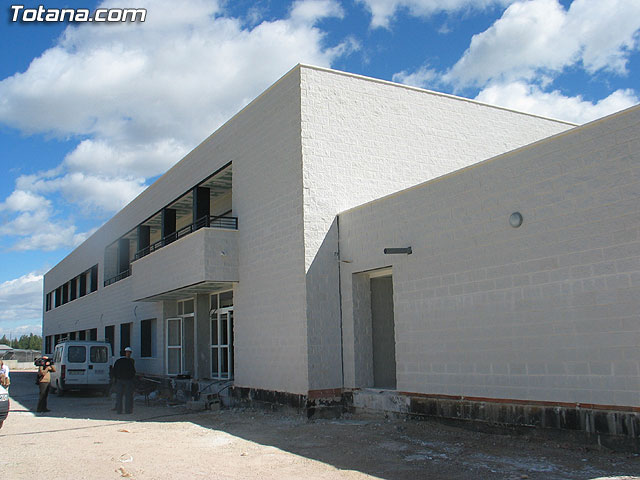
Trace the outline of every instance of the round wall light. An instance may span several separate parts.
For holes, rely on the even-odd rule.
[[[521,226],[523,222],[523,217],[521,213],[519,212],[515,212],[510,215],[509,219],[509,223],[512,227],[517,228]]]

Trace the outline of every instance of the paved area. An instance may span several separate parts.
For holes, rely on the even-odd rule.
[[[76,394],[50,398],[50,414],[34,414],[37,395],[33,372],[13,372],[11,413],[0,432],[0,479],[7,479],[121,479],[389,479],[588,479],[640,479],[640,456],[570,443],[520,436],[483,434],[427,421],[418,422],[348,417],[337,420],[307,421],[301,417],[250,410],[231,410],[195,412],[162,404],[146,406],[138,401],[133,415],[117,415],[112,410],[113,400],[97,396]]]

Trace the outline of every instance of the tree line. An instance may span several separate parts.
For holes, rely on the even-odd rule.
[[[3,335],[0,339],[0,344],[10,345],[9,346],[15,349],[21,349],[42,350],[42,337],[34,334],[28,335],[23,335],[18,339],[14,339],[12,340],[8,339],[6,335]]]

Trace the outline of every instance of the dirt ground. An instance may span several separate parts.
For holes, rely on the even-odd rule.
[[[0,479],[8,479],[164,479],[389,479],[640,479],[640,456],[569,443],[521,436],[484,434],[428,421],[405,421],[351,417],[334,420],[309,421],[299,416],[240,409],[194,412],[183,407],[158,404],[147,406],[138,398],[133,415],[117,415],[112,409],[114,400],[85,394],[73,394],[63,397],[50,396],[50,414],[35,414],[37,395],[33,372],[12,372],[11,411],[0,433]]]

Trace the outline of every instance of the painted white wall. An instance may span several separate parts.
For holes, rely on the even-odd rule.
[[[498,398],[636,406],[640,404],[640,323],[638,317],[640,306],[640,106],[340,214],[340,245],[342,257],[353,262],[342,264],[341,275],[345,329],[345,359],[347,386],[361,386],[367,366],[354,345],[354,310],[359,308],[357,273],[389,265],[393,266],[397,376],[398,391]],[[383,255],[383,248],[413,246],[413,255]],[[525,217],[522,227],[512,229],[507,219],[517,210]]]
[[[569,124],[511,111],[460,98],[364,77],[304,65],[301,69],[301,105],[304,196],[304,238],[307,300],[310,390],[342,387],[338,263],[334,252],[338,251],[336,216],[339,212],[455,170],[573,127]]]

